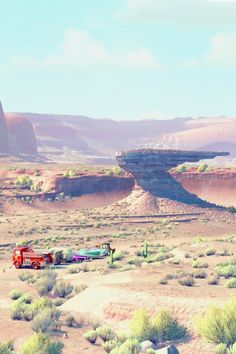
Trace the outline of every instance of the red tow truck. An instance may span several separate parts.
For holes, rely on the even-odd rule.
[[[12,261],[16,269],[18,269],[24,266],[29,266],[34,269],[38,269],[47,266],[45,265],[53,264],[53,258],[51,253],[41,252],[40,251],[36,252],[30,248],[25,246],[23,247],[16,247],[13,252]]]

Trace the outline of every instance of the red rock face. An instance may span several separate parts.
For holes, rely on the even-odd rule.
[[[8,132],[7,127],[6,120],[1,103],[0,101],[0,154],[3,153],[9,153],[9,149]]]
[[[23,118],[16,117],[10,113],[7,117],[7,125],[9,133],[10,141],[10,149],[12,153],[16,154],[37,155],[37,146],[35,133],[32,125],[27,119]]]

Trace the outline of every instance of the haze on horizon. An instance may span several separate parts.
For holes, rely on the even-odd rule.
[[[6,112],[31,112],[84,115],[93,117],[121,119],[164,119],[172,117],[199,116],[221,116],[236,117],[235,105],[236,75],[236,1],[178,0],[55,0],[35,2],[28,0],[0,0],[0,96]]]

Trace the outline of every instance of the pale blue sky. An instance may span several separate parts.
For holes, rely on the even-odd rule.
[[[32,112],[80,114],[96,117],[114,118],[118,119],[161,118],[180,116],[224,115],[236,117],[236,1],[178,0],[0,0],[0,98],[6,111],[28,111]]]

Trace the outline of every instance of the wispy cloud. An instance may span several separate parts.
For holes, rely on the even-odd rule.
[[[17,55],[9,59],[8,64],[17,67],[24,67],[31,68],[35,67],[40,68],[49,68],[79,70],[85,69],[110,68],[117,68],[133,70],[133,69],[154,70],[160,70],[162,67],[148,48],[142,47],[128,50],[130,51],[116,52],[115,50],[111,50],[102,42],[92,37],[89,32],[80,30],[75,28],[72,28],[67,30],[61,44],[55,54],[50,54],[40,60],[36,58],[31,58]]]

